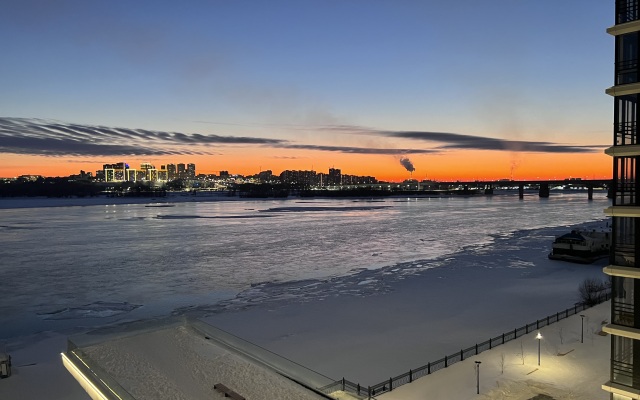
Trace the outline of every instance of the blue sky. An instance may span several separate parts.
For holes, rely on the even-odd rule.
[[[489,138],[582,145],[601,145],[611,143],[612,100],[603,92],[613,81],[613,38],[604,32],[614,22],[612,0],[534,1],[493,0],[479,1],[275,1],[56,1],[4,0],[0,17],[0,34],[4,55],[0,68],[0,117],[54,120],[66,123],[190,133],[280,139],[297,144],[408,148],[416,143],[399,140],[392,142],[360,135],[332,134],[315,127],[338,126],[379,130],[445,132]],[[221,147],[214,154],[232,154]],[[15,152],[0,146],[0,152]]]

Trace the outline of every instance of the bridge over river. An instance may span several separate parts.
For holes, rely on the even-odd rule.
[[[523,199],[525,188],[530,188],[537,189],[540,197],[549,197],[550,192],[553,188],[576,189],[586,189],[589,199],[593,199],[593,194],[594,188],[602,188],[607,190],[610,198],[613,186],[611,179],[594,179],[590,180],[576,179],[566,179],[562,180],[516,180],[458,181],[435,181],[429,183],[429,187],[435,187],[439,190],[449,190],[456,189],[466,191],[483,190],[485,194],[492,194],[494,189],[499,188],[518,188],[519,197]]]

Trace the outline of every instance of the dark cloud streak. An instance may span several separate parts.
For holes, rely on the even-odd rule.
[[[190,147],[196,145],[280,145],[287,142],[283,140],[262,138],[207,135],[196,133],[189,134],[174,132],[153,131],[142,129],[116,128],[100,126],[71,124],[35,119],[0,117],[0,152],[54,156],[70,155],[75,156],[122,156],[126,155],[145,156],[212,154],[208,149]]]
[[[425,131],[396,131],[380,130],[357,126],[336,125],[322,128],[329,131],[394,138],[400,138],[432,143],[444,143],[435,148],[434,151],[459,149],[474,150],[484,150],[553,153],[589,153],[600,152],[607,145],[590,145],[586,146],[561,144],[562,143],[527,141],[519,141],[454,133]]]
[[[353,154],[389,155],[418,154],[428,154],[438,152],[430,149],[396,149],[374,148],[363,148],[359,147],[337,146],[307,145],[287,144],[283,146],[278,146],[283,148],[292,149],[313,150],[320,151],[337,152]]]
[[[453,133],[424,131],[400,131],[380,130],[357,126],[340,125],[308,127],[312,130],[345,134],[375,136],[390,139],[406,139],[430,144],[426,148],[364,147],[340,146],[293,143],[283,139],[225,136],[210,134],[173,132],[76,124],[50,120],[0,117],[0,153],[30,154],[52,156],[108,156],[118,157],[127,155],[144,156],[215,154],[213,146],[236,145],[252,145],[272,148],[368,155],[390,155],[405,158],[409,154],[436,154],[451,150],[482,150],[549,153],[590,153],[599,152],[607,146],[582,146],[540,141],[518,141]]]

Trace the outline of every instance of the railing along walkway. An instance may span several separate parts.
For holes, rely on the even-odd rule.
[[[327,395],[337,391],[343,391],[370,399],[374,396],[387,392],[421,377],[431,374],[441,369],[446,368],[458,362],[515,339],[548,325],[552,324],[610,299],[610,293],[607,292],[597,298],[596,302],[591,305],[579,303],[565,310],[507,332],[449,355],[402,374],[371,386],[365,386],[349,381],[344,378],[318,389]]]

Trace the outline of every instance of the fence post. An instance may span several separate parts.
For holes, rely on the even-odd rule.
[[[547,316],[546,320],[547,318],[547,325],[549,325],[550,321],[549,323],[550,319],[549,321],[549,316]]]
[[[445,362],[445,368],[449,367],[448,366],[448,356],[445,356],[444,360]]]
[[[577,304],[574,304],[574,314],[577,314],[578,310],[577,309]]]
[[[525,325],[525,331],[527,335],[529,333],[528,324]]]
[[[389,391],[392,391],[393,387],[392,386],[392,378],[389,378]]]
[[[343,376],[342,381],[342,390],[344,393],[345,389],[345,379]]]
[[[492,349],[492,340],[490,337],[489,342],[489,349]]]
[[[506,334],[502,333],[502,344],[506,343],[505,342],[505,335]]]
[[[475,347],[475,355],[478,355],[478,345],[476,342]]]
[[[430,361],[427,366],[428,374],[430,374],[431,373],[430,368]]]
[[[409,373],[409,383],[413,382],[412,381],[412,371],[410,368]]]
[[[536,329],[539,329],[539,320],[537,320],[536,323]]]
[[[517,338],[517,329],[518,328],[514,329],[514,339]]]
[[[463,351],[461,348],[460,355],[460,360],[462,361],[464,360],[463,355]]]
[[[359,397],[361,390],[361,388],[359,382],[357,385],[357,394]]]
[[[565,316],[566,314],[565,318],[568,318],[569,314],[568,313],[569,309],[568,309],[566,310],[565,311]]]
[[[371,388],[372,387],[368,386],[368,399],[370,400],[371,398]]]

